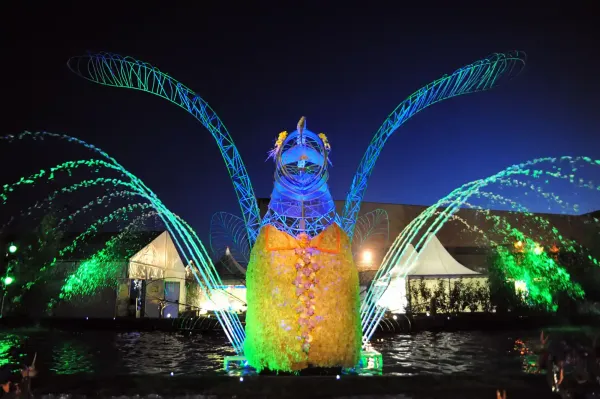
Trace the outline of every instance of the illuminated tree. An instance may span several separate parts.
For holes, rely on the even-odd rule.
[[[518,308],[524,305],[527,307],[555,311],[558,307],[559,298],[564,295],[574,299],[582,298],[584,294],[580,284],[573,281],[569,272],[535,242],[526,237],[516,241],[515,247],[497,246],[491,258],[490,271],[490,282],[492,290],[492,297],[494,301],[499,301],[498,305],[500,309],[509,308]]]
[[[20,241],[18,255],[8,265],[8,273],[14,277],[14,283],[8,287],[7,301],[13,312],[17,313],[26,312],[32,315],[40,314],[45,308],[47,300],[52,294],[46,285],[30,286],[31,282],[37,279],[45,280],[54,279],[58,270],[54,269],[42,270],[44,266],[55,258],[60,250],[64,233],[56,228],[59,220],[55,212],[50,212],[41,219],[39,224],[30,235],[23,235]]]

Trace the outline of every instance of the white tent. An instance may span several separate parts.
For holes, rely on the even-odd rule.
[[[426,245],[419,251],[419,256],[416,261],[411,267],[408,274],[409,276],[428,277],[452,277],[478,275],[478,273],[464,266],[454,259],[440,242],[434,234],[430,233],[427,237],[428,241]]]
[[[412,244],[408,244],[399,260],[391,270],[389,284],[386,278],[374,283],[376,286],[380,284],[385,291],[381,296],[377,305],[387,308],[394,313],[403,313],[408,303],[406,288],[406,274],[414,264],[418,254]]]
[[[159,317],[159,305],[160,301],[166,301],[166,306],[163,311],[163,317],[177,317],[180,309],[185,310],[185,284],[186,270],[173,241],[168,231],[164,231],[136,254],[130,258],[128,268],[128,278],[132,280],[146,280],[146,298],[145,315],[151,317]]]
[[[426,239],[428,243],[417,253],[413,246],[409,244],[401,258],[393,268],[391,274],[391,279],[387,288],[379,300],[377,305],[388,308],[392,313],[403,313],[409,301],[408,283],[411,278],[424,278],[429,280],[425,284],[434,290],[439,279],[448,279],[448,292],[451,288],[450,280],[465,277],[484,277],[478,273],[462,265],[452,257],[434,234],[429,234]],[[384,284],[383,280],[381,283],[373,282],[377,284]]]
[[[168,231],[164,231],[151,242],[129,259],[128,276],[131,279],[146,279],[185,278],[185,268],[177,250]]]

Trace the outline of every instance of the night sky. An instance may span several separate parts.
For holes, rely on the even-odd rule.
[[[300,116],[306,115],[309,130],[326,133],[333,147],[330,186],[334,199],[343,199],[361,157],[376,130],[398,103],[425,84],[494,52],[521,50],[528,54],[527,68],[515,79],[489,92],[460,97],[432,106],[403,125],[388,142],[375,168],[365,200],[390,203],[431,204],[465,182],[488,176],[516,163],[542,156],[581,155],[600,158],[599,53],[593,8],[560,6],[560,2],[546,1],[543,7],[530,8],[497,2],[495,6],[447,1],[397,8],[370,1],[370,8],[352,7],[350,3],[313,7],[304,2],[301,8],[276,9],[266,5],[241,10],[227,1],[220,9],[210,6],[155,7],[150,1],[133,8],[120,3],[94,2],[75,8],[28,2],[31,6],[19,10],[3,8],[3,91],[2,134],[41,130],[76,136],[101,147],[149,185],[172,211],[184,217],[205,238],[211,214],[218,211],[240,212],[226,169],[211,135],[198,121],[181,109],[151,94],[99,86],[74,76],[66,67],[67,58],[90,51],[107,51],[138,58],[154,65],[197,92],[211,105],[228,128],[244,160],[258,197],[269,197],[272,186],[273,163],[264,161],[280,130],[293,131]],[[21,154],[10,161],[13,166],[3,180],[17,170],[27,174],[45,165],[44,156],[31,159]],[[600,208],[597,196],[580,195],[581,212]],[[537,211],[547,211],[547,204],[532,201],[526,205]],[[48,144],[46,156],[55,151],[68,155],[58,144]],[[70,158],[90,157],[82,152]]]

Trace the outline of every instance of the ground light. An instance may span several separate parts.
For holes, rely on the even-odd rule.
[[[18,248],[15,244],[10,244],[8,248],[8,252],[11,254],[13,254],[17,252]]]
[[[8,285],[12,284],[14,280],[13,277],[8,276],[3,279],[3,281],[4,285],[8,286]]]

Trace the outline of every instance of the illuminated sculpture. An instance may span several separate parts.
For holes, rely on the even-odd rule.
[[[275,181],[269,208],[251,255],[246,276],[247,294],[246,339],[243,351],[250,364],[259,370],[264,368],[283,371],[296,371],[310,366],[327,367],[339,366],[352,367],[358,363],[361,345],[358,273],[354,263],[349,239],[336,222],[335,207],[327,186],[327,166],[330,147],[324,134],[316,135],[305,128],[305,121],[303,117],[298,124],[298,130],[290,134],[283,132],[271,154],[276,162]]]
[[[376,132],[360,163],[351,185],[341,217],[335,214],[329,192],[316,190],[312,195],[321,195],[318,207],[307,198],[300,209],[296,200],[288,203],[286,180],[281,178],[281,191],[276,187],[269,212],[262,221],[251,183],[244,164],[226,128],[208,103],[190,89],[150,64],[131,58],[108,53],[92,54],[70,59],[68,65],[73,72],[86,79],[102,85],[144,91],[168,100],[189,112],[210,132],[217,144],[231,177],[245,224],[249,246],[253,246],[257,240],[261,226],[268,224],[277,227],[277,231],[295,234],[305,229],[311,237],[333,222],[337,221],[351,242],[353,237],[358,215],[369,177],[386,142],[401,125],[417,113],[438,102],[461,95],[488,90],[498,85],[501,79],[510,78],[516,75],[525,63],[524,53],[516,53],[495,54],[461,68],[432,82],[418,90],[397,106]],[[383,316],[383,310],[376,308],[378,293],[371,287],[361,313],[364,336],[368,338]],[[237,353],[241,352],[240,342],[244,340],[244,333],[241,323],[236,317],[224,314],[219,319]],[[227,227],[229,222],[222,218],[225,224],[218,220],[215,231],[238,231],[233,227]],[[202,284],[206,287],[219,286],[218,278],[201,277]],[[198,265],[207,264],[193,251],[181,250]],[[278,139],[279,146],[291,146],[290,138],[295,132],[288,137],[286,133]],[[280,162],[286,167],[276,169],[276,173],[288,171],[293,166],[284,157]],[[397,249],[395,245],[386,258],[391,262],[396,256]],[[326,169],[323,163],[323,171],[314,174],[326,180]],[[306,140],[317,142],[313,134],[306,131]],[[181,246],[188,247],[188,237],[182,236]],[[205,275],[205,270],[197,266],[198,274]],[[305,213],[303,218],[296,217],[302,209]],[[315,180],[310,184],[319,185],[319,181]],[[320,168],[316,163],[309,168]],[[300,225],[301,219],[305,221],[305,226]],[[324,148],[329,146],[323,142]]]

